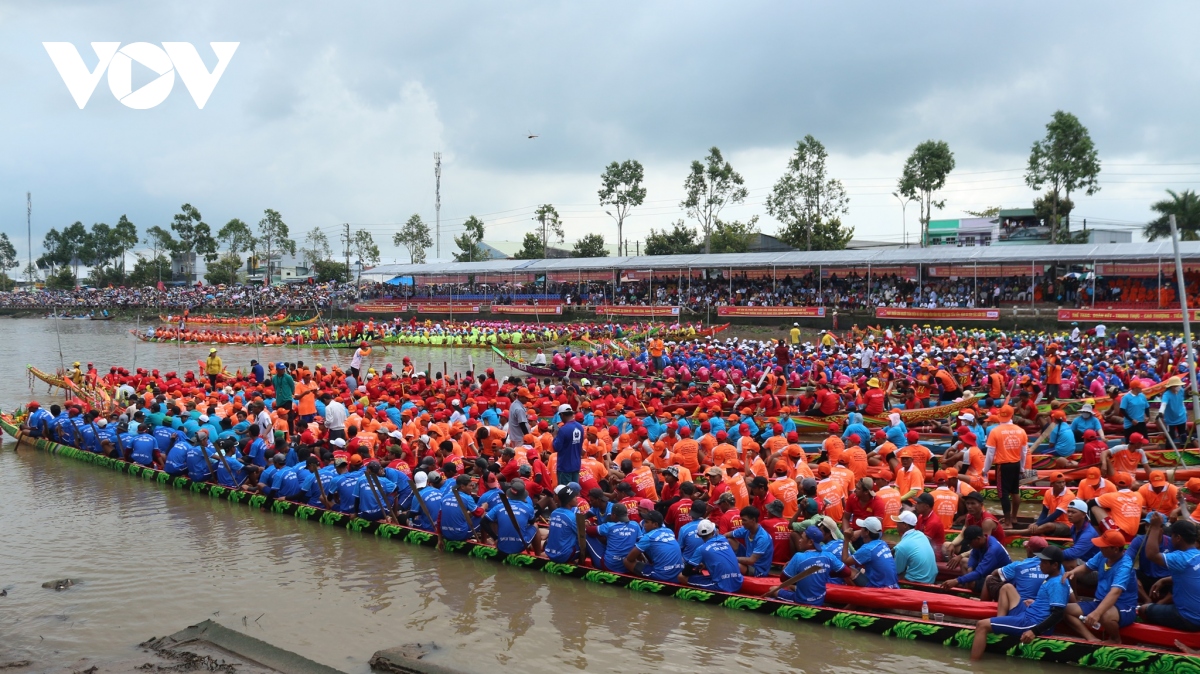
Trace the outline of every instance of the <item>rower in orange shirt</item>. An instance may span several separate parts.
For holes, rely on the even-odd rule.
[[[846,446],[840,436],[841,430],[837,424],[831,422],[828,426],[828,431],[830,434],[823,442],[823,450],[827,457],[827,461],[832,465],[836,465]]]
[[[1162,513],[1165,518],[1179,507],[1178,492],[1178,487],[1168,482],[1165,474],[1161,471],[1154,471],[1149,474],[1149,481],[1141,486],[1138,491],[1148,511]]]
[[[923,476],[925,473],[929,459],[933,456],[932,452],[927,448],[919,443],[919,434],[915,431],[909,431],[906,435],[906,439],[909,444],[904,449],[908,451],[918,472]]]
[[[691,438],[691,431],[689,427],[679,428],[680,438],[672,449],[670,460],[672,464],[682,466],[694,473],[700,472],[699,453],[699,444]]]
[[[851,434],[848,439],[850,440],[850,446],[845,449],[842,455],[847,461],[847,466],[854,474],[856,483],[866,476],[869,464],[866,452],[860,445],[863,440],[856,434]]]
[[[925,477],[924,472],[918,471],[909,446],[899,451],[900,467],[896,472],[894,482],[903,502],[910,502],[924,491]]]
[[[1129,474],[1119,472],[1112,481],[1117,485],[1118,491],[1098,496],[1094,501],[1098,508],[1093,509],[1093,514],[1096,519],[1101,521],[1109,528],[1117,528],[1125,535],[1128,542],[1135,537],[1142,518],[1143,500],[1139,493],[1131,491],[1133,480]]]

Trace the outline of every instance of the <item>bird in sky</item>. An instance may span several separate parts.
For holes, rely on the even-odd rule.
[[[529,139],[534,139],[539,137],[539,135],[537,134],[533,134],[530,132],[527,137]]]

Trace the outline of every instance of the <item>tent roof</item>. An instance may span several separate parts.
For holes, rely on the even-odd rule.
[[[849,267],[914,265],[919,264],[1029,264],[1119,262],[1169,260],[1174,258],[1171,241],[1158,242],[966,247],[941,246],[929,248],[779,252],[583,258],[555,258],[535,260],[508,259],[457,263],[379,265],[371,270],[372,274],[411,275],[538,273],[578,269],[593,270],[760,269],[775,267]],[[1200,261],[1200,242],[1180,242],[1181,258],[1191,261]]]

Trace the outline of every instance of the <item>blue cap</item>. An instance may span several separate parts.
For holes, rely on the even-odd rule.
[[[805,534],[813,544],[815,548],[819,550],[823,547],[824,537],[824,532],[818,527],[814,525],[810,525],[805,530]]]
[[[285,364],[282,362],[277,362],[275,366],[278,369],[285,369]]]

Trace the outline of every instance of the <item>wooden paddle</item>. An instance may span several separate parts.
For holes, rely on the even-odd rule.
[[[516,518],[506,492],[502,489],[499,493],[500,498],[503,505],[512,525],[523,545],[522,551],[528,551],[531,542],[526,542],[523,532]]]
[[[452,490],[461,513],[468,528],[472,532],[472,536],[479,538],[475,527],[472,523],[472,516],[466,507],[456,483]]]
[[[387,504],[383,496],[383,491],[381,485],[378,481],[377,476],[368,470],[363,474],[371,491],[374,495],[385,518],[389,517],[385,508]]]
[[[1182,455],[1175,443],[1162,417],[1158,416],[1157,422],[1171,448],[1175,451],[1176,461],[1176,468],[1182,466],[1183,462]]]
[[[578,560],[580,565],[584,565],[586,562],[587,549],[586,534],[586,522],[584,513],[576,511],[575,515],[575,519],[577,534]]]
[[[781,581],[779,588],[791,587],[801,580],[815,574],[821,570],[821,566],[817,564],[813,564],[802,571]]]
[[[420,490],[414,487],[413,493],[423,514],[430,523],[430,526],[435,528],[434,534],[437,538],[436,548],[439,550],[444,550],[444,542],[440,534],[440,528],[433,518],[429,510],[425,501],[420,493]]]

